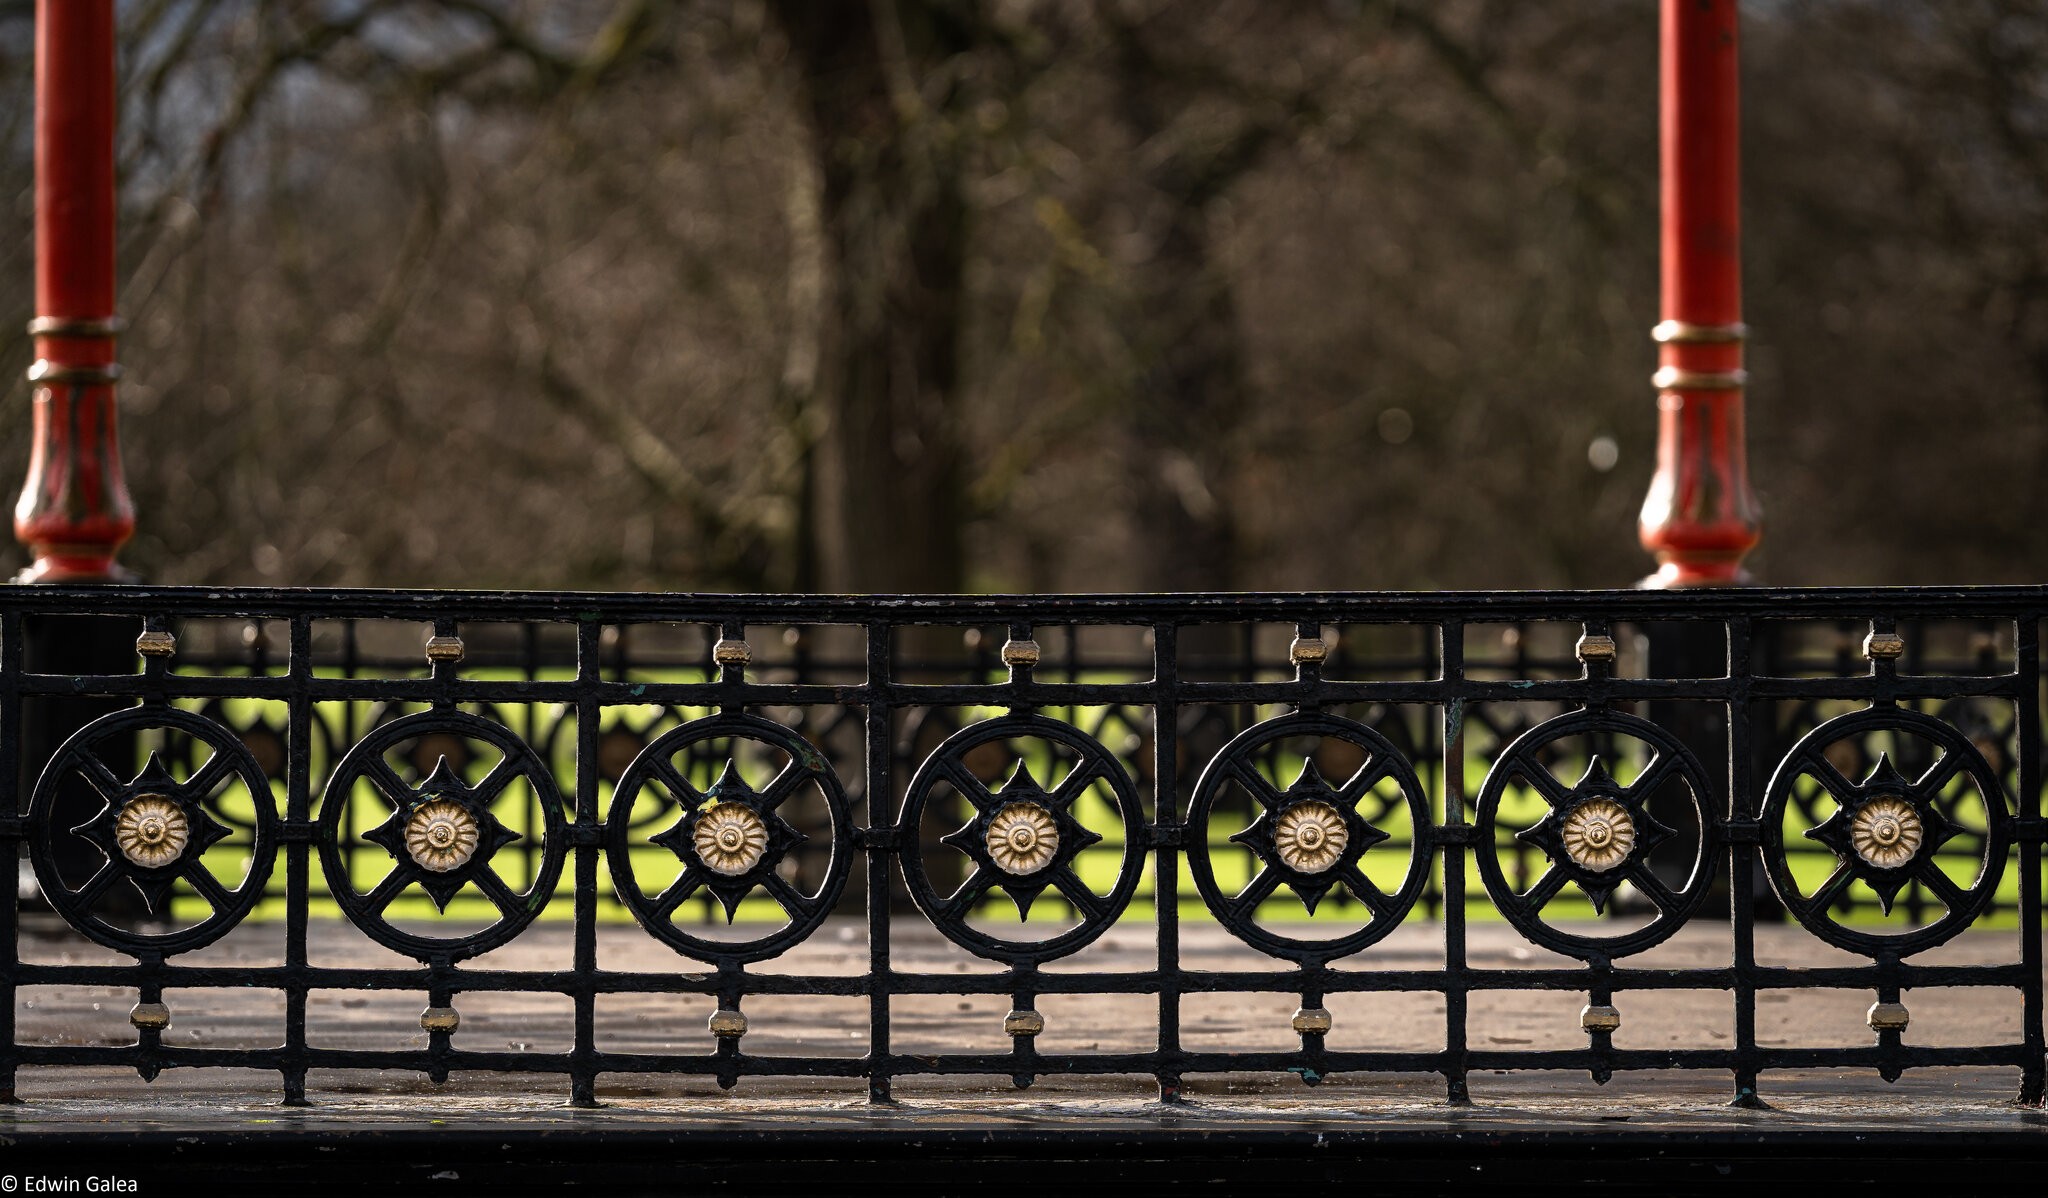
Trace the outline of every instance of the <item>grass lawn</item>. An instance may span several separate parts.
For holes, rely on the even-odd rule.
[[[1080,854],[1074,864],[1083,881],[1100,894],[1112,889],[1123,847],[1121,826],[1107,788],[1098,782],[1074,806],[1074,816],[1104,839]],[[1383,780],[1373,793],[1386,809],[1373,823],[1392,838],[1363,855],[1360,868],[1384,893],[1398,892],[1406,876],[1412,828],[1395,784]],[[497,912],[471,887],[440,913],[415,885],[395,899],[387,913],[394,921],[422,931],[444,922],[450,934],[489,923]],[[1219,813],[1207,836],[1218,886],[1233,894],[1251,880],[1256,861],[1227,838],[1246,822],[1241,813]],[[633,866],[644,890],[655,894],[681,871],[676,855],[644,839],[673,821],[664,815],[634,834]],[[493,815],[529,841],[537,834],[537,808],[525,784],[516,784],[493,806]],[[1336,934],[1363,921],[1367,910],[1337,888],[1313,918],[1320,935]],[[375,716],[376,704],[327,703],[318,711],[343,749],[345,725],[360,736]],[[1517,785],[1503,796],[1499,823],[1506,830],[1528,827],[1546,810],[1534,791]],[[376,845],[358,841],[350,863],[354,888],[366,892],[387,872],[390,858]],[[258,721],[283,729],[284,704],[265,700],[227,700],[226,716],[240,727]],[[563,734],[537,746],[566,793],[575,775],[574,736]],[[1834,871],[1834,859],[1818,847],[1792,856],[1792,873],[1809,893]],[[1265,924],[1303,924],[1312,920],[1294,894],[1284,886],[1258,908]],[[1072,907],[1049,890],[1036,899],[1025,926],[1050,930],[1073,920]],[[976,918],[993,932],[1016,935],[1016,910],[1001,892],[993,890]],[[1565,922],[1596,917],[1577,886],[1570,886],[1544,909],[1547,921]],[[1471,855],[1465,865],[1468,919],[1498,920]],[[1026,760],[1041,783],[1052,788],[1063,769],[1043,742],[1023,742]],[[1138,890],[1120,920],[1150,921],[1155,918],[1152,868],[1148,857]],[[665,718],[658,707],[607,707],[603,731]],[[362,783],[349,802],[361,816],[358,832],[380,821],[390,809]],[[314,915],[337,916],[316,851],[309,856]],[[1206,921],[1209,916],[1185,868],[1181,871],[1179,910],[1183,920]],[[742,903],[736,917],[741,922],[781,920],[781,908],[759,892]],[[1904,931],[1910,924],[1901,912],[1884,918],[1871,901],[1845,923]],[[530,880],[517,843],[495,858],[506,881],[523,890]],[[624,923],[632,916],[613,896],[610,873],[601,870],[599,918]],[[251,819],[250,796],[238,785],[223,792],[220,812],[246,825]],[[567,872],[540,919],[567,920],[573,915]],[[173,904],[174,919],[197,919],[208,909],[182,882]],[[488,713],[522,736],[529,729],[527,705],[506,704]],[[1468,752],[1463,779],[1468,802],[1479,795],[1488,765]],[[677,913],[678,924],[724,917],[708,899],[693,899]],[[246,832],[209,851],[219,873],[239,875],[235,862],[221,859],[249,841]],[[691,764],[689,782],[700,787],[712,783],[720,762],[705,760]],[[2009,909],[2019,900],[2018,871],[2006,870],[1997,897]],[[1275,780],[1284,787],[1301,768],[1301,757],[1280,757]],[[281,893],[261,903],[252,918],[283,918],[285,907]],[[459,767],[469,782],[480,781],[494,760],[483,756]],[[1974,878],[1974,863],[1960,857],[1944,867],[1965,886]],[[312,771],[317,784],[332,768],[332,752],[317,746]],[[512,671],[477,670],[470,676],[508,680],[524,677]],[[1052,708],[1042,714],[1087,725],[1073,710]],[[1005,710],[985,707],[961,714],[968,719],[992,718]],[[1981,924],[2011,927],[2017,917],[2009,910]],[[611,802],[611,783],[599,783],[600,816]],[[284,808],[284,784],[273,781],[270,800]],[[565,718],[541,706],[543,728]],[[1440,892],[1442,860],[1433,863],[1432,889]],[[282,891],[282,865],[272,874],[271,890]],[[711,714],[710,710],[685,710],[685,720]],[[1408,918],[1429,919],[1419,902]],[[1441,793],[1429,796],[1441,819]],[[1787,842],[1801,842],[1794,828]]]

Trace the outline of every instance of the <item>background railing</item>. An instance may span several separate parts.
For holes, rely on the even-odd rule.
[[[608,625],[600,639],[601,676],[617,681],[705,682],[717,679],[712,625]],[[349,620],[323,621],[312,647],[315,673],[369,679],[424,674],[421,628],[414,622]],[[1466,652],[1468,677],[1507,680],[1577,676],[1576,625],[1515,622],[1471,628]],[[1323,674],[1331,679],[1423,680],[1440,671],[1435,628],[1363,625],[1323,629],[1328,655]],[[1867,629],[1847,621],[1775,621],[1758,625],[1759,672],[1775,677],[1846,678],[1869,672],[1861,641]],[[857,683],[866,668],[851,628],[751,628],[749,642],[757,679],[802,683]],[[1910,675],[1984,676],[2012,669],[2013,637],[1995,621],[1909,621],[1900,668]],[[1142,629],[1097,628],[1093,639],[1061,626],[1036,632],[1043,656],[1034,677],[1068,684],[1149,677],[1153,665]],[[257,678],[284,666],[283,621],[205,619],[180,628],[179,671]],[[575,642],[565,629],[531,622],[473,628],[463,639],[471,675],[565,680],[575,675]],[[1241,624],[1212,628],[1203,649],[1183,649],[1182,678],[1207,682],[1282,677],[1289,629]],[[1001,680],[1003,629],[970,626],[895,655],[891,671],[904,681]],[[604,785],[612,785],[658,734],[711,710],[671,706],[604,709],[597,764]],[[286,782],[286,728],[279,712],[258,701],[217,698],[179,703],[231,728],[276,785]],[[1343,710],[1400,746],[1434,794],[1441,791],[1442,726],[1421,709],[1371,702]],[[1152,707],[1112,703],[1063,713],[1112,752],[1135,779],[1151,782]],[[314,717],[313,785],[322,787],[336,757],[367,730],[428,707],[423,703],[365,701],[324,705]],[[1961,697],[1919,705],[1964,729],[2009,787],[2017,785],[2012,719],[1995,700]],[[564,772],[573,769],[573,711],[565,704],[469,704],[462,709],[502,720]],[[863,738],[856,709],[792,707],[776,714],[838,762],[857,762]],[[1502,747],[1558,706],[1523,702],[1479,711],[1467,727],[1469,766],[1490,765]],[[1181,769],[1188,769],[1190,746],[1216,748],[1261,716],[1256,705],[1207,705],[1181,721]],[[1842,700],[1801,699],[1774,704],[1761,742],[1769,761],[1846,704]],[[972,711],[933,708],[909,724],[893,743],[895,769],[906,779],[943,734],[957,730]],[[1650,633],[1625,623],[1616,628],[1621,675],[1649,670]],[[419,742],[395,764],[415,781],[432,769],[434,743]],[[1813,841],[1785,846],[1805,871],[1824,867],[1833,855]],[[1875,912],[1874,895],[1852,888],[1833,899],[1841,912]],[[1520,842],[1510,847],[1518,878],[1541,861],[1541,851]],[[349,838],[348,855],[374,866],[389,859],[382,849]],[[1434,915],[1442,895],[1435,875],[1426,881],[1417,915]],[[723,914],[706,894],[681,913],[722,922]],[[1924,885],[1912,880],[1898,900],[1919,911],[1929,902]],[[840,771],[851,800],[860,801],[866,778],[858,768]],[[1993,898],[1994,907],[2013,906],[2014,882]],[[531,861],[539,846],[525,839],[513,850]],[[1802,790],[1794,798],[1810,813],[1815,796]],[[796,851],[806,862],[820,850],[809,843]],[[271,878],[271,896],[282,897],[283,881]],[[1695,750],[1717,757],[1710,739]],[[601,899],[623,914],[615,894]],[[520,826],[538,816],[530,804]]]
[[[0,776],[22,780],[0,839],[26,847],[24,899],[133,963],[26,962],[7,907],[5,1074],[25,1065],[239,1066],[278,1070],[294,1102],[315,1067],[563,1072],[583,1102],[602,1073],[858,1075],[880,1096],[905,1074],[1149,1074],[1170,1095],[1190,1072],[1439,1072],[1456,1098],[1472,1069],[1727,1069],[1746,1099],[1766,1068],[2012,1065],[2041,1094],[2038,626],[2048,593],[2029,589],[935,599],[162,590],[123,587],[0,592]],[[867,1056],[761,1055],[744,1050],[749,995],[802,993],[866,999]],[[272,987],[286,996],[280,1046],[232,1050],[167,1044],[167,987]],[[133,1044],[17,1044],[11,1020],[16,989],[62,984],[134,988]],[[309,991],[413,989],[427,998],[425,1048],[376,1052],[307,1044]],[[713,1053],[601,1051],[592,1030],[597,997],[624,992],[715,996]],[[1010,1053],[892,1052],[892,997],[1007,994]],[[1139,994],[1157,1001],[1157,1044],[1146,1052],[1043,1053],[1040,995]],[[575,1005],[575,1046],[560,1055],[457,1048],[463,993],[563,994]],[[1473,1049],[1469,996],[1509,988],[1584,992],[1583,1049]],[[1441,994],[1445,1047],[1416,1052],[1331,1049],[1326,997],[1343,992]],[[1180,1006],[1189,994],[1296,993],[1292,1051],[1198,1052],[1181,1043]],[[1902,991],[1930,985],[2015,989],[2023,1030],[2013,1044],[1909,1044]],[[1804,1049],[1757,1042],[1758,993],[1812,987],[1870,990],[1870,1045]],[[1725,1048],[1617,1048],[1621,993],[1642,989],[1727,991],[1734,1035]],[[865,973],[797,976],[768,967],[837,914],[865,929]],[[913,909],[969,959],[995,962],[998,972],[936,975],[891,964],[891,928]],[[1789,919],[1867,964],[1792,969],[1756,962],[1757,920]],[[567,922],[575,948],[565,970],[500,969],[488,955],[539,921]],[[1727,964],[1650,969],[1626,959],[1711,923],[1731,937]],[[1467,963],[1467,930],[1502,923],[1558,965],[1503,971]],[[2016,926],[2020,943],[2004,965],[1913,962],[1966,929]],[[322,962],[309,929],[340,918],[401,958],[388,968]],[[1406,922],[1442,926],[1442,968],[1380,968],[1372,947]],[[1081,972],[1083,950],[1114,925],[1157,937],[1152,968]],[[256,924],[284,929],[277,965],[203,964],[206,946]],[[1181,960],[1182,930],[1219,928],[1265,964],[1221,973]],[[632,918],[651,938],[631,969],[599,968],[597,929]],[[51,668],[109,637],[138,648],[135,667]]]

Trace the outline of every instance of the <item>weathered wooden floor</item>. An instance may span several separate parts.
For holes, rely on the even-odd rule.
[[[1770,1072],[1762,1080],[1769,1111],[1731,1109],[1726,1073],[1622,1073],[1603,1087],[1581,1073],[1475,1074],[1470,1107],[1447,1106],[1438,1076],[1337,1075],[1312,1088],[1290,1074],[1188,1078],[1188,1103],[1160,1105],[1148,1077],[1046,1078],[1024,1092],[997,1078],[896,1078],[894,1106],[869,1106],[861,1079],[746,1079],[729,1092],[708,1078],[610,1074],[599,1080],[600,1109],[570,1109],[565,1078],[547,1074],[457,1075],[438,1087],[416,1073],[317,1071],[309,1077],[310,1108],[281,1108],[276,1074],[241,1070],[173,1069],[151,1084],[121,1069],[25,1068],[17,1106],[0,1107],[0,1141],[16,1151],[81,1152],[98,1140],[240,1147],[242,1155],[299,1142],[361,1143],[426,1135],[439,1145],[546,1139],[632,1154],[636,1138],[720,1160],[773,1148],[777,1154],[1006,1142],[1017,1152],[1148,1150],[1165,1136],[1227,1153],[1283,1143],[1371,1145],[1379,1153],[1407,1144],[1572,1145],[1638,1154],[1677,1139],[1703,1154],[1858,1142],[1940,1157],[1963,1136],[1975,1153],[2048,1153],[2048,1116],[2014,1106],[2016,1069],[1921,1070],[1892,1085],[1866,1072]],[[761,996],[747,999],[749,1052],[863,1056],[869,1035],[865,999]],[[571,1047],[572,1012],[566,996],[462,994],[460,1047],[555,1054]],[[36,986],[22,990],[16,1015],[23,1043],[128,1044],[131,991]],[[170,991],[170,1043],[249,1048],[280,1043],[283,999],[278,991]],[[309,1041],[317,1047],[419,1048],[421,993],[315,992],[309,1000]],[[598,1046],[620,1052],[709,1052],[708,997],[600,996]],[[1003,1051],[1005,1000],[985,996],[905,996],[895,999],[894,1046],[899,1052]],[[1332,1048],[1432,1049],[1444,1044],[1444,1001],[1439,995],[1332,995]],[[1732,1034],[1731,998],[1720,992],[1620,993],[1620,1047],[1724,1046]],[[1472,1047],[1581,1047],[1580,994],[1512,991],[1471,996]],[[1183,1000],[1183,1043],[1195,1049],[1291,1049],[1295,995],[1192,995]],[[1045,1052],[1145,1050],[1154,1041],[1156,998],[1046,996]],[[2014,990],[1961,988],[1905,994],[1919,1044],[2000,1043],[2019,1039],[2020,999]],[[1868,991],[1776,992],[1760,995],[1759,1035],[1766,1044],[1867,1045]],[[762,972],[849,974],[866,970],[863,932],[831,925]],[[909,918],[894,930],[897,969],[940,974],[990,970]],[[599,956],[606,969],[696,970],[628,925],[604,929]],[[476,964],[513,970],[567,966],[569,929],[542,925]],[[1420,928],[1399,933],[1346,967],[1426,970],[1442,963],[1439,931]],[[1145,969],[1155,949],[1143,928],[1121,928],[1058,969]],[[1702,923],[1635,962],[1653,967],[1726,963],[1727,930]],[[1200,969],[1265,969],[1270,963],[1213,929],[1191,929],[1181,946],[1184,963]],[[314,963],[406,966],[344,925],[319,923],[312,941]],[[1473,928],[1471,963],[1504,969],[1562,964],[1499,927]],[[1768,964],[1854,963],[1793,928],[1760,928],[1757,956]],[[282,955],[277,930],[251,927],[189,960],[215,963],[273,961]],[[1920,960],[1956,964],[2015,960],[2016,933],[1967,935]],[[115,961],[88,944],[29,928],[23,956],[47,961]]]
[[[190,1100],[261,1102],[275,1091],[274,1075],[181,1069],[147,1086],[126,1070],[29,1069],[22,1073],[17,1121],[56,1117],[74,1102],[164,1104],[167,1118],[189,1118]],[[868,1009],[864,998],[766,995],[747,998],[749,1052],[860,1057],[868,1046]],[[315,1075],[310,1088],[319,1107],[495,1101],[547,1110],[565,1081],[460,1076],[439,1088],[411,1075]],[[597,1002],[597,1045],[606,1051],[692,1053],[715,1047],[706,1025],[713,1000],[695,995],[604,995]],[[471,993],[460,996],[460,1048],[560,1054],[573,1045],[571,1001],[560,995]],[[308,1040],[317,1047],[396,1049],[426,1044],[417,1022],[423,993],[315,991],[308,1000]],[[167,990],[174,1017],[167,1044],[260,1048],[282,1042],[282,991]],[[897,996],[893,1001],[893,1048],[905,1053],[1004,1051],[1004,999],[993,996]],[[1048,1023],[1039,1045],[1047,1053],[1145,1050],[1155,1041],[1155,997],[1048,995],[1038,1003]],[[18,1034],[24,1043],[119,1044],[133,1041],[126,1017],[134,992],[82,987],[25,987],[17,1002]],[[1327,1002],[1335,1017],[1331,1049],[1430,1050],[1444,1045],[1444,1000],[1432,994],[1337,994]],[[1470,1042],[1474,1047],[1573,1048],[1585,1044],[1576,1016],[1584,994],[1505,990],[1471,995]],[[1299,999],[1288,994],[1188,995],[1183,1000],[1183,1044],[1196,1050],[1287,1050],[1299,1044],[1287,1022]],[[1716,1047],[1732,1038],[1732,1002],[1721,992],[1665,991],[1617,995],[1624,1019],[1617,1047]],[[1582,1075],[1474,1079],[1474,1098],[1550,1096],[1560,1107],[1630,1107],[1666,1091],[1688,1104],[1719,1098],[1726,1076],[1620,1076],[1603,1088]],[[1992,987],[1907,992],[1913,1043],[2010,1043],[2021,1037],[2018,992]],[[1759,996],[1759,1038],[1764,1044],[1867,1045],[1868,991],[1766,991]],[[641,1101],[690,1100],[726,1109],[758,1099],[792,1102],[860,1097],[865,1085],[855,1081],[748,1079],[730,1096],[707,1079],[608,1074],[601,1091],[623,1112]],[[1285,1075],[1190,1079],[1191,1091],[1218,1101],[1255,1095],[1263,1102],[1346,1103],[1434,1101],[1436,1080],[1337,1076],[1316,1090]],[[1796,1092],[1869,1099],[1934,1090],[1997,1106],[2015,1086],[2004,1071],[1930,1071],[1894,1086],[1866,1074],[1767,1075],[1767,1089],[1790,1105]],[[898,1078],[899,1096],[1039,1107],[1056,1092],[1144,1101],[1153,1096],[1145,1078],[1041,1082],[1026,1095],[947,1079]],[[850,923],[827,928],[757,972],[844,975],[866,970],[865,935]],[[892,930],[894,964],[901,971],[940,974],[996,971],[907,917]],[[569,965],[568,927],[545,924],[473,964],[480,969],[554,969]],[[314,964],[407,968],[411,962],[374,945],[345,923],[318,922],[310,946]],[[602,929],[599,958],[605,969],[700,972],[626,924]],[[1155,963],[1146,928],[1132,923],[1050,970],[1141,970]],[[1443,961],[1438,930],[1404,929],[1344,967],[1428,971]],[[1473,927],[1468,956],[1474,966],[1508,969],[1568,965],[1495,924]],[[1703,922],[1630,963],[1653,967],[1723,964],[1728,959],[1727,930]],[[1270,968],[1273,963],[1212,928],[1189,928],[1181,944],[1184,964],[1206,970]],[[184,960],[197,965],[280,961],[281,930],[254,925]],[[1759,928],[1758,958],[1766,964],[1854,964],[1790,926]],[[25,927],[25,960],[116,963],[120,958],[50,928]],[[1968,935],[1916,961],[1960,964],[2015,960],[2015,932]]]

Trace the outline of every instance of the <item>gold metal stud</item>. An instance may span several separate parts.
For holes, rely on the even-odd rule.
[[[1289,652],[1290,660],[1298,665],[1305,665],[1322,663],[1327,659],[1329,651],[1328,643],[1320,637],[1307,638],[1298,636],[1290,643]]]
[[[1037,873],[1047,867],[1055,857],[1060,841],[1058,827],[1051,813],[1040,804],[1024,801],[1006,803],[990,821],[985,836],[985,847],[995,865],[1005,873],[1021,877]]]
[[[707,1026],[712,1034],[723,1039],[736,1039],[746,1034],[748,1030],[748,1021],[744,1013],[737,1010],[719,1009],[710,1016]]]
[[[134,865],[144,868],[160,868],[175,862],[189,843],[190,825],[186,812],[166,796],[146,793],[133,799],[122,808],[115,822],[115,840],[123,855]]]
[[[1328,870],[1339,860],[1348,844],[1348,829],[1336,807],[1318,800],[1312,800],[1289,807],[1277,817],[1274,830],[1275,850],[1282,864],[1299,873],[1312,874]]]
[[[1621,1015],[1617,1008],[1611,1005],[1594,1005],[1590,1004],[1583,1007],[1580,1015],[1582,1029],[1588,1032],[1601,1032],[1612,1033],[1621,1026]]]
[[[767,845],[767,827],[760,815],[745,805],[734,803],[720,803],[701,813],[693,828],[692,843],[697,855],[706,868],[725,876],[745,874],[759,864],[765,854]]]
[[[460,1023],[459,1013],[453,1007],[443,1007],[431,1006],[423,1010],[419,1018],[420,1027],[430,1033],[439,1032],[452,1034],[458,1030]]]
[[[1876,869],[1900,869],[1913,859],[1924,840],[1924,824],[1918,811],[1909,803],[1897,797],[1882,796],[1868,802],[1856,810],[1850,821],[1850,838],[1853,849],[1862,860]]]
[[[1867,1022],[1873,1031],[1904,1031],[1910,1023],[1910,1015],[1906,1005],[1898,1002],[1875,1002],[1867,1011]]]
[[[1325,1008],[1298,1008],[1290,1022],[1293,1030],[1298,1034],[1327,1034],[1333,1026],[1332,1014]]]
[[[129,1012],[129,1022],[139,1030],[151,1030],[162,1031],[171,1025],[171,1016],[167,1004],[160,1002],[138,1002]]]
[[[1005,641],[1000,651],[1001,660],[1005,666],[1014,669],[1035,667],[1041,661],[1041,647],[1034,639],[1011,639]]]
[[[409,855],[420,868],[437,873],[450,872],[466,864],[472,857],[479,843],[481,830],[477,819],[468,809],[449,799],[436,799],[421,805],[408,818],[405,829],[405,842]]]
[[[1576,644],[1576,653],[1581,662],[1613,662],[1617,656],[1617,644],[1611,636],[1587,634],[1580,637]]]
[[[1636,831],[1631,813],[1620,803],[1606,799],[1593,799],[1577,805],[1566,816],[1561,827],[1561,840],[1568,859],[1580,868],[1595,872],[1605,872],[1616,868],[1626,861],[1636,842]]]
[[[751,662],[751,646],[745,639],[721,639],[714,644],[712,651],[713,662],[722,667],[745,666]]]
[[[1905,648],[1904,638],[1896,632],[1872,632],[1864,639],[1862,647],[1865,656],[1873,660],[1894,660],[1903,655]]]
[[[458,663],[463,660],[466,650],[462,637],[436,635],[428,638],[425,644],[425,655],[430,662],[438,664]]]
[[[135,644],[138,655],[148,658],[168,658],[176,652],[176,637],[167,631],[157,630],[146,630],[137,637]]]
[[[1036,1010],[1021,1009],[1009,1011],[1004,1020],[1004,1032],[1013,1037],[1026,1037],[1037,1036],[1043,1032],[1045,1025],[1044,1017]]]

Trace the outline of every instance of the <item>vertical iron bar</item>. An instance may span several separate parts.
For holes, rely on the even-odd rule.
[[[1418,755],[1425,759],[1417,763],[1423,784],[1428,789],[1433,781],[1441,788],[1444,760],[1442,738],[1443,724],[1440,719],[1431,719],[1425,708],[1422,721],[1424,730],[1418,741]],[[1428,626],[1420,626],[1415,630],[1421,639],[1418,670],[1415,677],[1427,681],[1438,667],[1440,633]],[[1432,920],[1440,916],[1444,909],[1444,897],[1441,882],[1433,876],[1425,881],[1421,903],[1427,916]],[[1415,851],[1428,851],[1427,847],[1420,847]]]
[[[540,677],[539,626],[530,620],[520,624],[520,674],[530,683]],[[539,753],[540,741],[540,705],[529,702],[519,705],[521,737]],[[526,878],[532,879],[538,876],[539,864],[545,850],[542,838],[529,834],[518,843]],[[544,826],[539,793],[529,788],[528,801],[521,807],[528,831]],[[544,765],[551,773],[555,767],[548,754],[541,754]]]
[[[1443,873],[1445,952],[1446,1051],[1444,1071],[1448,1103],[1462,1105],[1470,1102],[1468,1082],[1467,987],[1465,887],[1466,845],[1445,842],[1441,862]],[[1445,691],[1442,718],[1444,819],[1447,830],[1465,825],[1466,816],[1463,784],[1464,734],[1464,624],[1456,619],[1446,619],[1440,627],[1442,668]]]
[[[1734,1030],[1737,1065],[1734,1074],[1734,1106],[1757,1109],[1765,1106],[1758,1093],[1758,1063],[1754,940],[1755,844],[1744,837],[1729,845],[1729,880],[1733,965]],[[1749,618],[1735,618],[1726,624],[1727,672],[1733,693],[1727,707],[1728,751],[1728,819],[1750,825],[1759,819],[1759,803],[1754,792],[1750,686],[1752,678],[1753,625]]]
[[[869,848],[867,866],[867,913],[870,959],[869,987],[870,1045],[868,1064],[869,1103],[892,1103],[889,1065],[890,1053],[890,844],[898,845],[898,851],[913,851],[902,842],[917,836],[919,830],[900,826],[900,813],[896,810],[891,779],[893,707],[891,701],[893,641],[889,624],[878,622],[867,624],[866,799]]]
[[[1157,967],[1160,979],[1158,1003],[1157,1053],[1160,1063],[1155,1073],[1161,1102],[1181,1102],[1180,996],[1183,978],[1179,952],[1178,891],[1179,853],[1194,849],[1184,844],[1186,826],[1179,798],[1178,765],[1178,625],[1163,623],[1154,626],[1154,834],[1156,843],[1154,896],[1157,933]]]
[[[284,842],[287,869],[286,892],[286,985],[284,1103],[290,1106],[308,1106],[305,1092],[307,1052],[306,1021],[310,905],[309,856],[311,841],[300,834],[311,829],[310,787],[312,744],[311,719],[312,638],[310,617],[300,614],[290,620],[287,667],[292,688],[288,706],[286,826],[290,831]],[[257,795],[255,800],[275,802],[273,796]],[[345,801],[340,795],[331,801]]]
[[[343,677],[352,680],[358,676],[362,668],[358,623],[352,618],[341,622],[341,669]],[[351,878],[359,843],[359,831],[354,804],[343,804],[337,838],[344,850],[339,854]],[[348,700],[340,704],[341,721],[340,744],[345,747],[354,745],[359,737],[359,713],[357,700]],[[330,760],[330,774],[335,763]],[[327,885],[331,886],[335,883],[330,878]]]
[[[2044,1061],[2041,852],[2041,779],[2040,612],[2030,610],[2020,613],[2015,632],[2015,665],[2020,685],[2018,701],[2019,813],[2029,834],[2018,837],[2020,874],[2020,914],[2023,973],[2023,1032],[2027,1054],[2018,1102],[2030,1106],[2042,1106],[2048,1078]]]
[[[5,803],[0,803],[0,818],[22,820],[21,835],[0,836],[0,861],[5,863],[4,883],[8,892],[0,898],[0,948],[4,948],[4,958],[0,958],[0,1104],[16,1103],[16,1073],[18,1061],[16,1038],[16,976],[19,963],[18,920],[21,897],[20,871],[22,864],[20,848],[26,836],[27,796],[20,791],[21,698],[20,687],[23,664],[23,618],[17,609],[0,614],[0,784],[14,787]]]
[[[577,736],[575,834],[574,957],[575,1040],[572,1065],[572,1106],[595,1107],[596,1051],[594,1029],[597,915],[597,859],[600,837],[597,808],[599,767],[597,750],[601,705],[599,695],[601,676],[601,623],[586,619],[577,624],[576,686]]]

